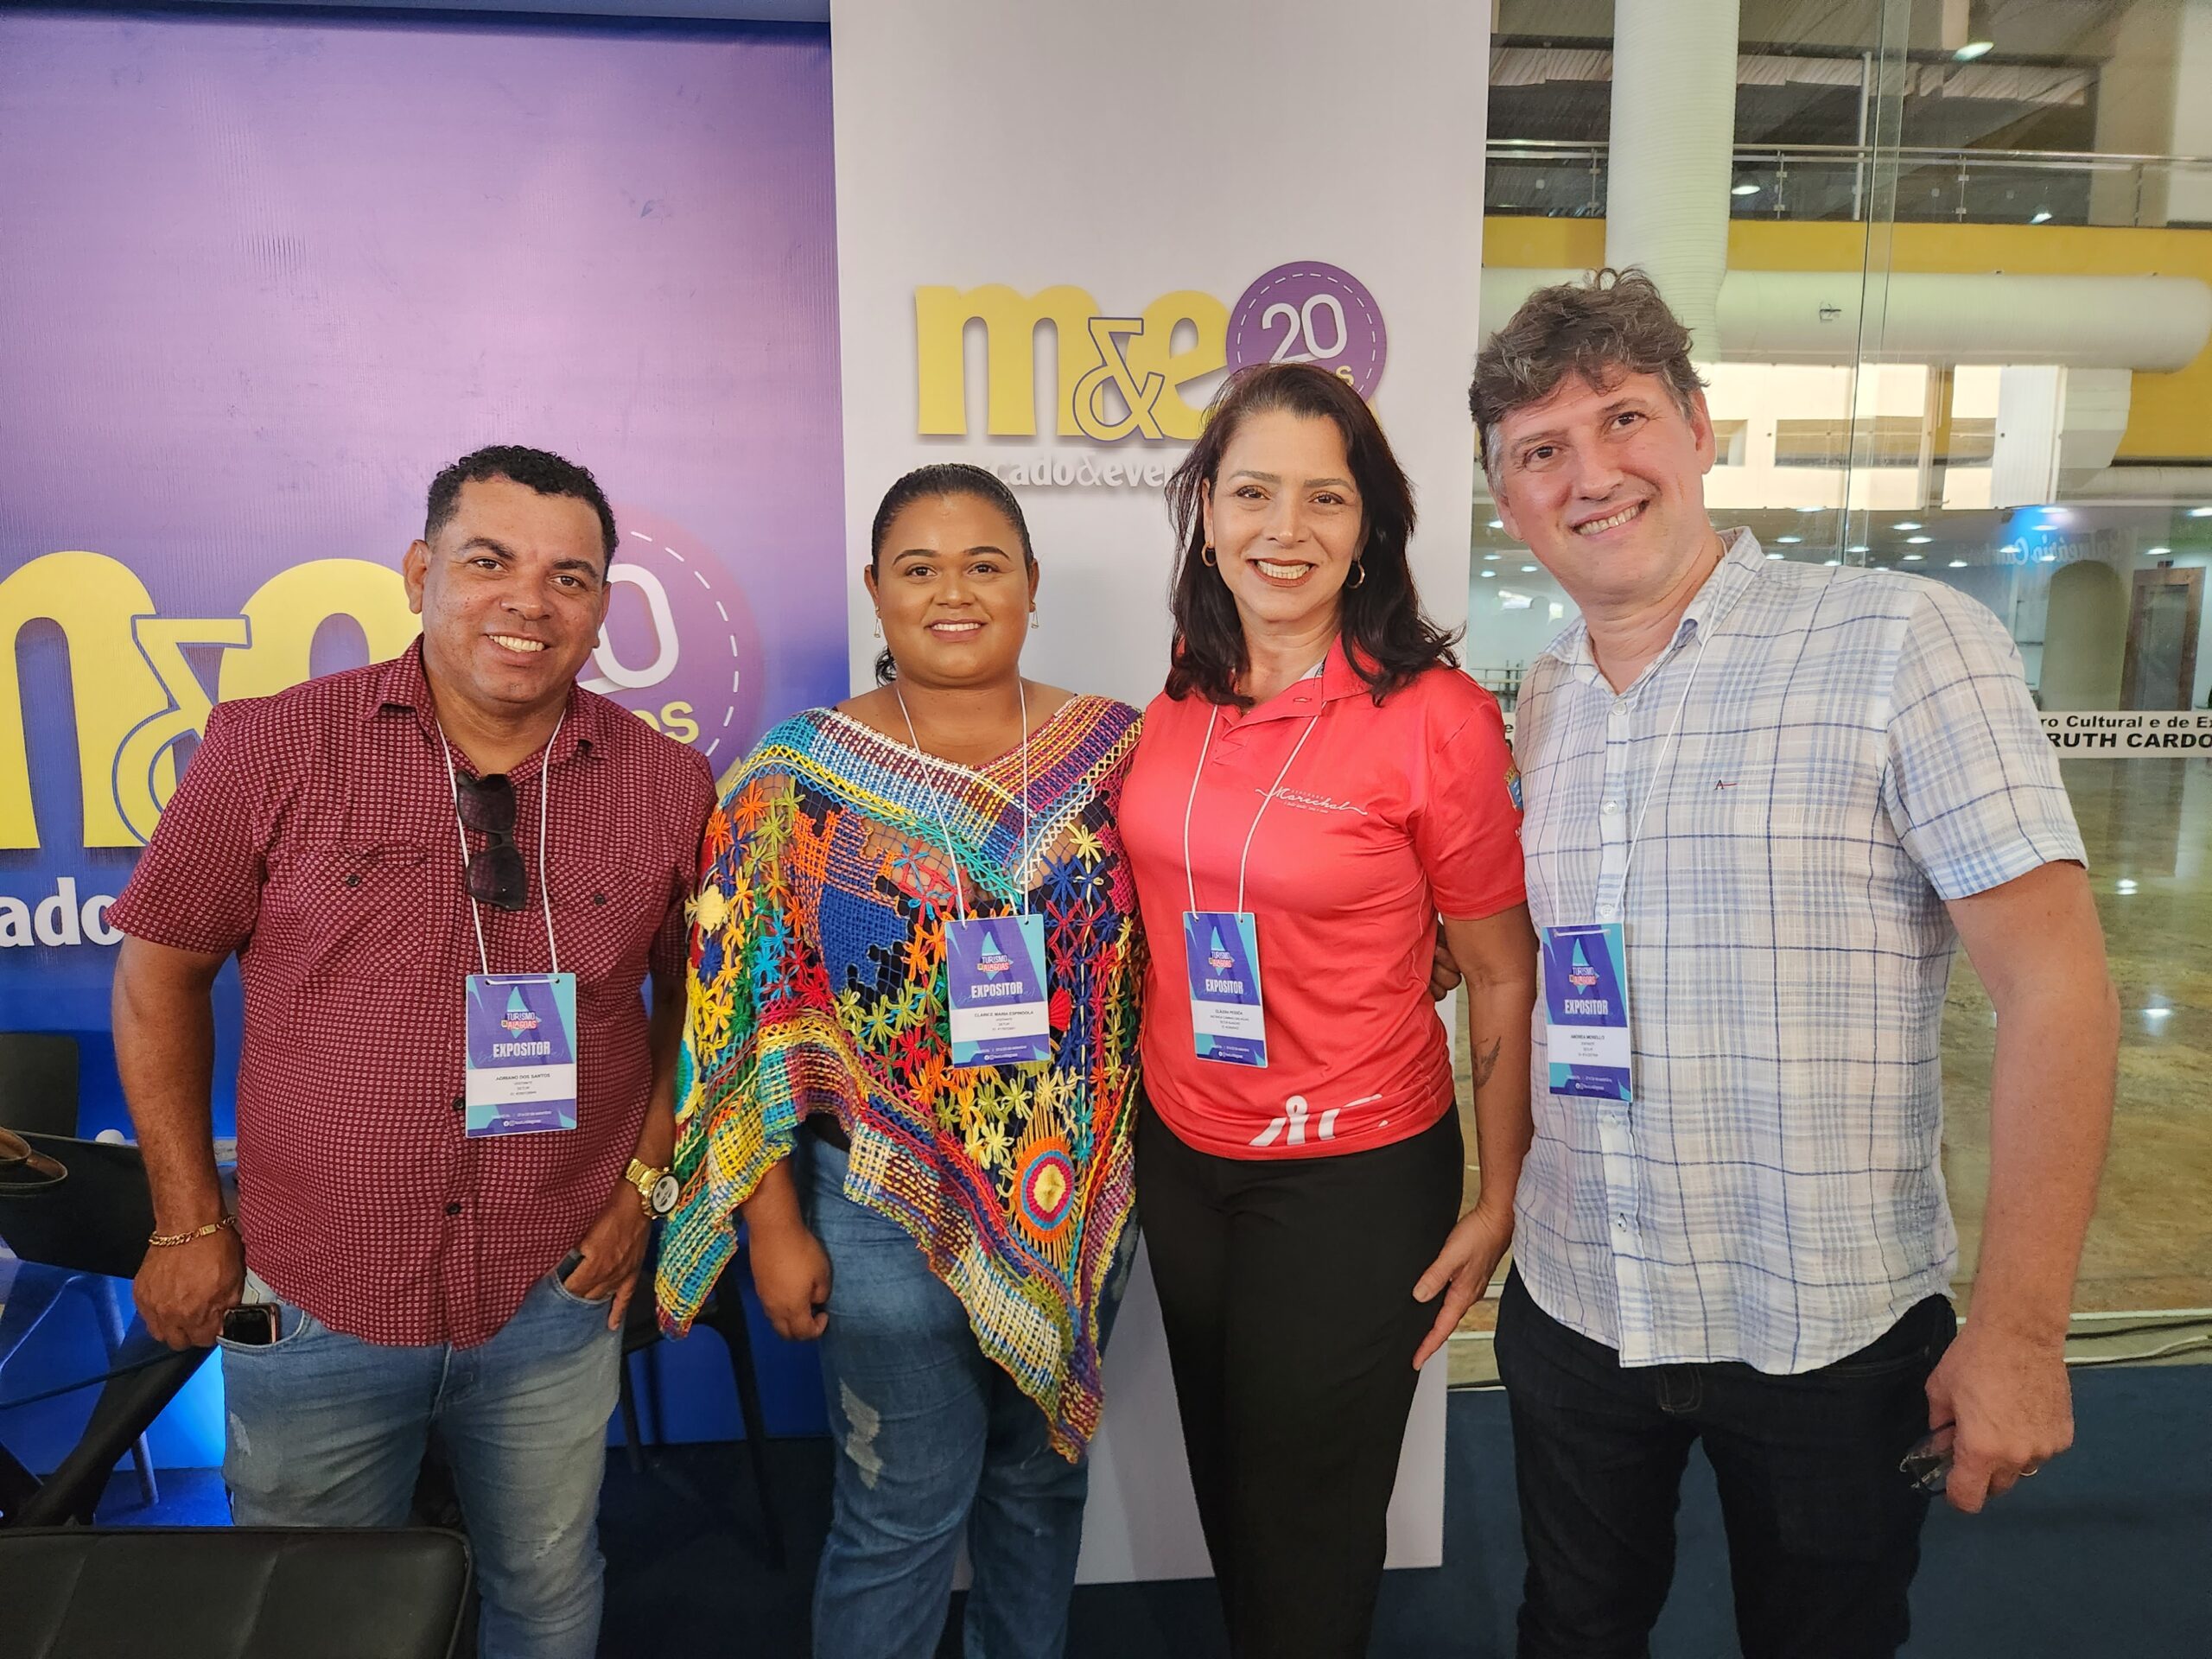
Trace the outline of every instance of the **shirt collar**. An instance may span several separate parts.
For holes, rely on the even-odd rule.
[[[1694,637],[1708,636],[1764,573],[1765,556],[1755,536],[1746,526],[1723,532],[1724,555],[1685,609],[1669,648],[1678,646]],[[1552,658],[1570,671],[1597,671],[1586,621],[1579,616],[1546,645],[1537,658]]]
[[[1320,663],[1266,702],[1243,712],[1237,724],[1314,716],[1329,703],[1353,695],[1368,695],[1368,685],[1355,666],[1345,643],[1340,635]]]
[[[423,660],[423,643],[419,635],[400,655],[384,664],[375,678],[375,700],[367,710],[372,717],[391,709],[410,712],[425,737],[435,744],[441,741],[431,690]],[[622,714],[617,706],[572,683],[560,729],[550,758],[551,764],[561,764],[608,741],[610,715]],[[537,764],[535,755],[515,769],[518,773],[528,773]]]

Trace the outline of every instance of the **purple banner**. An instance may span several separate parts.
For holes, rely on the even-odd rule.
[[[415,632],[396,574],[438,467],[491,441],[547,447],[595,471],[624,530],[613,618],[586,682],[727,768],[772,719],[845,690],[845,610],[828,41],[820,29],[589,28],[446,21],[0,15],[0,995],[10,1026],[91,1029],[103,1024],[114,935],[105,917],[215,700],[264,692],[398,651]]]

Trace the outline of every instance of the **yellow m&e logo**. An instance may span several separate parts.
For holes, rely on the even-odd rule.
[[[213,702],[186,657],[190,647],[223,647],[217,695],[223,700],[272,694],[308,678],[315,636],[325,620],[344,615],[359,626],[372,661],[397,653],[418,632],[398,571],[353,558],[315,559],[280,572],[261,585],[235,615],[198,618],[161,617],[143,581],[122,562],[93,551],[62,551],[33,559],[0,582],[0,851],[40,849],[16,639],[33,620],[56,624],[67,644],[85,847],[130,849],[145,843],[177,783],[176,745],[203,732]]]
[[[1110,442],[1132,437],[1188,442],[1198,437],[1204,413],[1180,397],[1181,387],[1225,367],[1229,308],[1214,296],[1190,289],[1164,294],[1135,316],[1104,315],[1091,294],[1064,283],[1027,296],[1001,283],[966,289],[928,285],[914,291],[920,435],[968,435],[965,341],[969,323],[982,324],[988,385],[986,431],[994,436],[1033,436],[1037,433],[1036,335],[1043,325],[1053,328],[1058,367],[1051,419],[1058,435]],[[1190,343],[1175,350],[1179,330]]]

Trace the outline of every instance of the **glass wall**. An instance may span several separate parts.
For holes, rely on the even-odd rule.
[[[2133,1311],[2212,1310],[2212,750],[2156,746],[2084,715],[2212,709],[2212,104],[2190,92],[2212,84],[2212,0],[1878,0],[1819,7],[1741,0],[1735,39],[1713,41],[1720,91],[1705,95],[1694,65],[1654,60],[1639,5],[1504,0],[1494,9],[1484,308],[1494,327],[1535,285],[1637,253],[1650,228],[1634,213],[1657,168],[1699,168],[1712,192],[1719,293],[1699,334],[1720,457],[1706,486],[1716,524],[1751,526],[1771,559],[1894,568],[1961,588],[2009,626],[2055,741],[2082,831],[2124,1014],[2117,1135],[2076,1300],[2085,1333]],[[1573,605],[1480,501],[1471,562],[1468,665],[1510,709],[1529,663],[1573,616]],[[1963,956],[1953,982],[1944,1037],[1948,1172],[1964,1243],[1961,1301],[1969,1287],[1985,1181],[1993,1012]],[[1693,34],[1704,6],[1688,0],[1666,10]]]

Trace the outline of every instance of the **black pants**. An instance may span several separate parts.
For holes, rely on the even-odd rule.
[[[1624,1369],[1615,1351],[1567,1328],[1536,1306],[1516,1272],[1509,1278],[1498,1318],[1495,1350],[1510,1409],[1528,1571],[1519,1625],[1520,1659],[1643,1659],[1673,1575],[1679,1485],[1692,1442],[1701,1440],[1715,1475],[1727,1534],[1739,1645],[1746,1659],[1889,1659],[1909,1634],[1908,1598],[1929,1500],[1912,1489],[1897,1465],[1929,1427],[1923,1384],[1955,1332],[1952,1306],[1941,1295],[1923,1300],[1872,1344],[1827,1367],[1798,1376],[1770,1376],[1735,1362]]]
[[[1141,1120],[1136,1152],[1138,1200],[1164,1320],[1190,1469],[1235,1654],[1241,1659],[1357,1659],[1364,1655],[1385,1554],[1386,1516],[1416,1380],[1411,1360],[1436,1311],[1411,1294],[1458,1217],[1463,1182],[1461,1134],[1455,1111],[1413,1139],[1369,1151],[1307,1160],[1259,1161],[1217,1158],[1185,1146],[1148,1108]]]

